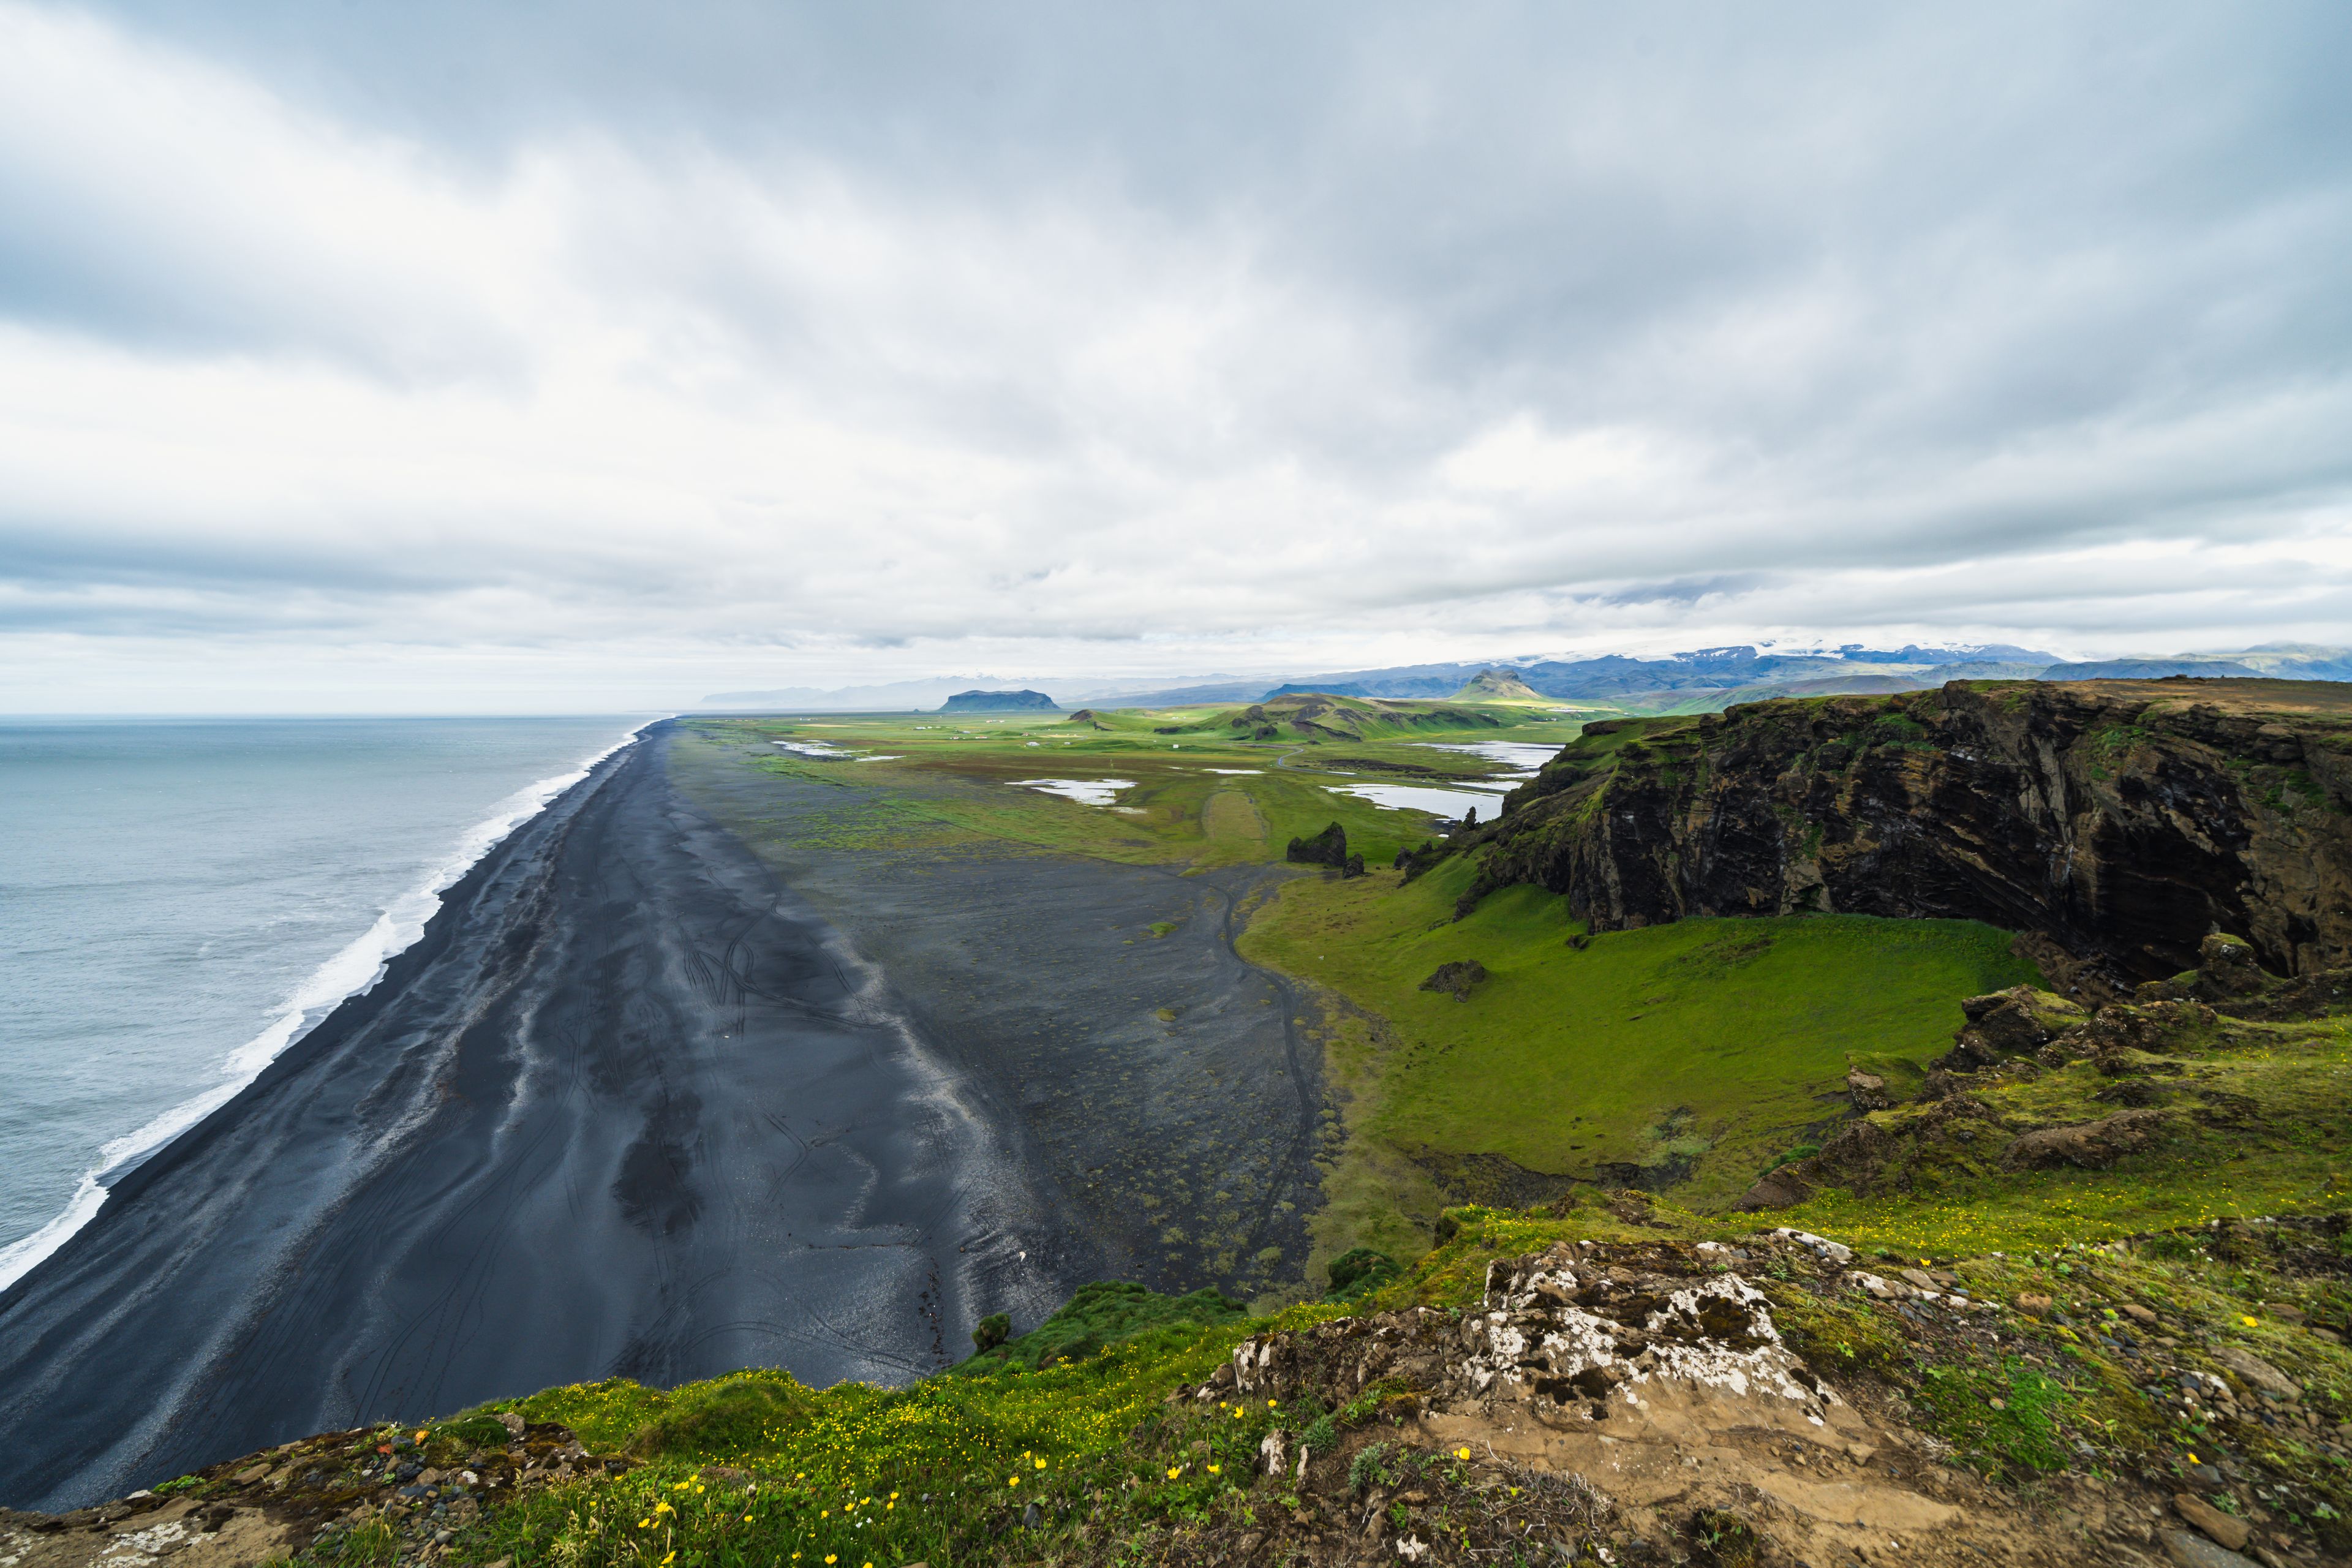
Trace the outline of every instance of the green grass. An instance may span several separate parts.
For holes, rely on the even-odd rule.
[[[1425,813],[1385,807],[1332,786],[1381,779],[1430,784],[1491,777],[1507,770],[1472,755],[1434,750],[1429,743],[1496,739],[1566,744],[1582,721],[1509,705],[1424,705],[1433,716],[1463,714],[1479,722],[1367,723],[1365,742],[1292,735],[1265,742],[1241,739],[1222,721],[1228,709],[1097,711],[1091,726],[1054,714],[960,720],[934,714],[776,719],[716,718],[688,721],[687,743],[724,747],[744,766],[852,787],[825,841],[841,849],[941,847],[973,837],[1124,862],[1211,867],[1281,860],[1286,843],[1338,821],[1370,864],[1385,864],[1431,834]],[[1134,782],[1110,807],[1088,805],[1017,785],[1016,780],[1124,778]],[[827,742],[894,761],[846,762],[807,759],[774,746],[785,740]],[[1348,770],[1365,761],[1403,764],[1441,776],[1423,779]]]
[[[1458,923],[1449,917],[1472,868],[1452,861],[1402,889],[1386,875],[1352,882],[1297,881],[1254,921],[1242,946],[1247,956],[1311,981],[1339,999],[1326,1052],[1347,1096],[1351,1150],[1326,1183],[1333,1208],[1318,1253],[1362,1243],[1411,1255],[1392,1214],[1433,1213],[1433,1189],[1414,1186],[1412,1168],[1433,1155],[1497,1155],[1531,1173],[1586,1176],[1603,1164],[1689,1164],[1690,1183],[1676,1196],[1704,1206],[1731,1201],[1807,1127],[1841,1112],[1849,1062],[1912,1084],[1963,1023],[1959,998],[2037,978],[1998,930],[1975,923],[1832,916],[1696,921],[1595,937],[1580,952],[1567,942],[1583,929],[1559,897],[1525,886],[1497,891]],[[1417,987],[1442,962],[1476,958],[1490,974],[1463,1003]]]
[[[1231,1303],[1152,1297],[1115,1287],[1085,1294],[1055,1319],[1116,1341],[1033,1372],[1016,1355],[890,1391],[856,1383],[805,1390],[782,1373],[749,1372],[665,1393],[623,1379],[551,1390],[493,1406],[569,1426],[593,1449],[653,1455],[626,1477],[583,1481],[536,1493],[473,1531],[458,1548],[461,1560],[640,1565],[895,1564],[923,1559],[937,1568],[998,1562],[1030,1503],[1058,1525],[1112,1500],[1125,1528],[1143,1530],[1202,1516],[1250,1484],[1256,1442],[1273,1424],[1299,1424],[1299,1410],[1224,1406],[1166,1415],[1161,1400],[1172,1385],[1203,1379],[1261,1320],[1244,1321]],[[1303,1325],[1336,1310],[1297,1309],[1283,1321]]]
[[[1071,1299],[1035,1329],[963,1363],[957,1370],[970,1374],[1034,1369],[1055,1363],[1083,1360],[1111,1345],[1126,1342],[1159,1330],[1233,1324],[1249,1316],[1245,1306],[1206,1288],[1178,1297],[1162,1296],[1139,1284],[1123,1281],[1099,1281],[1082,1286]]]
[[[2352,1146],[2352,1020],[2340,1017],[2284,1025],[2231,1025],[2214,1037],[2143,1059],[2152,1071],[2118,1086],[2084,1061],[2023,1081],[2009,1080],[1970,1090],[1992,1111],[1990,1122],[1961,1121],[1918,1142],[1898,1189],[1863,1194],[1832,1189],[1784,1214],[1787,1221],[1909,1255],[1958,1256],[2107,1238],[2245,1215],[2323,1212],[2345,1206],[2352,1179],[2344,1152]],[[2130,1088],[2168,1115],[2156,1145],[2106,1170],[2011,1171],[1999,1157],[2011,1135],[2028,1129],[2095,1121],[2117,1110],[2122,1088]],[[1897,1131],[1923,1116],[1926,1107],[1904,1106],[1872,1119]]]
[[[1179,1322],[1180,1303],[1112,1288],[1069,1313],[1122,1338],[1075,1361],[961,1369],[895,1392],[853,1384],[812,1392],[777,1373],[745,1373],[664,1393],[623,1380],[551,1390],[495,1406],[570,1425],[593,1449],[650,1456],[626,1477],[589,1479],[533,1494],[459,1538],[455,1560],[603,1565],[867,1564],[1159,1561],[1179,1528],[1246,1525],[1251,1510],[1288,1506],[1281,1487],[1255,1477],[1256,1441],[1277,1425],[1327,1453],[1346,1429],[1379,1423],[1391,1389],[1375,1384],[1344,1405],[1165,1400],[1170,1390],[1201,1381],[1248,1332],[1312,1325],[1343,1310],[1329,1304],[1294,1309],[1281,1318]],[[2260,1301],[2296,1305],[2316,1321],[2341,1323],[2352,1304],[2331,1276],[2280,1272],[2262,1229],[2158,1237],[2140,1243],[1977,1258],[1955,1266],[1979,1297],[2051,1296],[2061,1311],[2047,1321],[2005,1316],[1998,1344],[1922,1335],[1886,1307],[1845,1291],[1817,1293],[1782,1269],[1758,1275],[1790,1347],[1828,1373],[1869,1382],[1920,1427],[1951,1444],[1955,1459],[2013,1485],[2067,1468],[2173,1469],[2213,1450],[2217,1435],[2160,1383],[2150,1398],[2143,1373],[2100,1335],[2129,1303],[2148,1306],[2191,1345],[2241,1344],[2292,1373],[2326,1422],[2352,1414],[2352,1350],[2254,1313]],[[1470,1207],[1449,1211],[1447,1241],[1350,1310],[1475,1302],[1490,1262],[1573,1239],[1643,1244],[1735,1236],[1760,1222],[1724,1223],[1661,1202],[1629,1218],[1593,1200],[1559,1215]],[[2352,1504],[2343,1475],[2282,1428],[2238,1436],[2243,1455],[2301,1489],[2295,1502],[2330,1528]],[[1433,1458],[1393,1439],[1360,1451],[1349,1473],[1358,1487]],[[436,1445],[463,1420],[436,1426]]]

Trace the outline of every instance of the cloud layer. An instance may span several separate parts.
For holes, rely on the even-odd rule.
[[[2019,641],[2083,653],[2320,637],[2352,627],[2352,16],[2339,8],[2025,7],[1933,16],[1857,7],[1468,8],[1016,7],[0,7],[0,708],[669,705],[716,687],[824,684],[978,666],[1118,676],[1777,638]]]

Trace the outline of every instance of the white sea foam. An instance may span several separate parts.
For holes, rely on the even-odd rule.
[[[505,837],[606,759],[635,741],[647,720],[569,773],[545,777],[511,794],[462,836],[455,850],[421,884],[380,912],[370,929],[306,976],[274,1013],[266,1027],[223,1059],[223,1081],[101,1147],[97,1163],[83,1174],[66,1209],[37,1231],[0,1250],[0,1290],[5,1290],[90,1220],[103,1205],[110,1182],[233,1099],[277,1057],[350,996],[365,994],[382,978],[388,962],[416,941],[440,904],[440,896]]]

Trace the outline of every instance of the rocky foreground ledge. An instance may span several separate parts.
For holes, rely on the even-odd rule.
[[[131,1568],[169,1558],[176,1568],[242,1568],[317,1551],[375,1561],[433,1561],[471,1523],[527,1492],[594,1475],[626,1473],[634,1461],[625,1457],[591,1455],[568,1428],[506,1415],[432,1429],[360,1428],[317,1436],[209,1468],[157,1489],[58,1516],[0,1510],[0,1568]]]
[[[1905,1399],[1872,1375],[1825,1377],[1796,1354],[1774,1321],[1776,1299],[1811,1322],[1811,1339],[1841,1331],[1811,1305],[1899,1303],[1905,1332],[1950,1360],[1982,1352],[2031,1354],[2016,1307],[1972,1296],[1949,1271],[1894,1279],[1861,1267],[1843,1245],[1788,1229],[1737,1244],[1662,1242],[1653,1247],[1572,1243],[1492,1266],[1483,1310],[1465,1314],[1411,1308],[1246,1341],[1211,1381],[1177,1396],[1195,1404],[1321,1398],[1339,1409],[1374,1394],[1396,1415],[1316,1454],[1311,1434],[1270,1436],[1261,1448],[1264,1468],[1293,1485],[1300,1500],[1263,1533],[1198,1542],[1203,1562],[1689,1562],[1727,1563],[2184,1564],[2210,1568],[2340,1561],[2313,1539],[2255,1525],[2208,1500],[2227,1485],[2217,1468],[2185,1479],[2099,1463],[2047,1479],[2022,1495],[1954,1464],[1952,1445],[1913,1426]],[[2297,1385],[2257,1357],[2224,1352],[2221,1373],[2184,1371],[2186,1399],[2260,1405]]]
[[[1572,1237],[1488,1263],[1474,1306],[1363,1310],[1250,1334],[1190,1375],[1105,1454],[947,1479],[947,1494],[888,1482],[888,1507],[941,1518],[934,1564],[1708,1564],[2292,1568],[2344,1561],[2352,1354],[2321,1316],[2347,1303],[2345,1217],[2239,1222],[2023,1258],[1987,1257],[1919,1268],[1789,1226],[1717,1239],[1623,1235],[1651,1223],[1628,1196],[1617,1239]],[[591,1452],[566,1426],[479,1412],[415,1432],[370,1428],[323,1435],[227,1463],[107,1506],[57,1517],[0,1512],[0,1568],[233,1568],[267,1563],[657,1564],[627,1521],[667,1506],[724,1521],[795,1510],[816,1531],[855,1498],[875,1531],[838,1562],[905,1568],[917,1553],[884,1550],[881,1484],[845,1492],[745,1454]],[[976,1374],[1039,1419],[1092,1388],[1083,1361],[1044,1372]],[[619,1522],[603,1536],[499,1532],[499,1516],[550,1505]],[[792,1560],[791,1533],[718,1551],[682,1538],[668,1566]],[[1470,1226],[1542,1223],[1462,1210]],[[806,1420],[807,1394],[762,1407]]]

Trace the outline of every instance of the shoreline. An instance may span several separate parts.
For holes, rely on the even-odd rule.
[[[666,771],[671,721],[658,721],[491,847],[448,888],[422,934],[227,1101],[123,1175],[94,1217],[0,1297],[0,1501],[48,1508],[129,1489],[218,1457],[358,1420],[437,1415],[490,1397],[617,1373],[664,1384],[751,1364],[785,1365],[808,1381],[898,1381],[947,1363],[977,1302],[1051,1291],[1028,1258],[1087,1252],[1028,1184],[975,1100],[891,1004],[883,978],[725,830],[676,795]]]
[[[420,942],[463,879],[509,838],[662,720],[646,720],[568,773],[543,777],[509,793],[498,805],[528,801],[521,809],[498,811],[468,827],[424,883],[397,897],[365,931],[321,963],[271,1013],[268,1026],[227,1054],[222,1070],[230,1080],[184,1100],[100,1148],[100,1162],[86,1171],[67,1205],[44,1225],[0,1249],[0,1311],[16,1285],[100,1217],[113,1196],[142,1169],[230,1106],[275,1062],[301,1044],[346,1005],[389,981],[393,963]],[[332,985],[352,969],[355,953],[369,961],[365,975],[322,994],[321,983]],[[400,941],[403,927],[414,921],[415,931]]]

